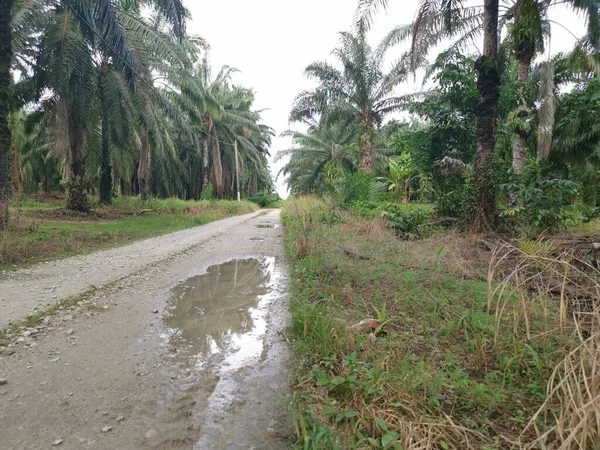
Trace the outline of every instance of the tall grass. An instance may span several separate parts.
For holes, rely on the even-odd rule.
[[[97,205],[93,199],[91,205],[104,210],[120,213],[135,212],[142,210],[150,210],[157,213],[166,214],[184,213],[197,214],[209,214],[214,213],[232,215],[238,215],[252,212],[258,209],[258,206],[250,202],[244,201],[240,202],[227,200],[202,200],[198,201],[190,200],[184,200],[177,198],[170,198],[162,199],[152,198],[145,201],[138,197],[132,197],[122,196],[114,199],[112,205],[108,206],[103,206]]]

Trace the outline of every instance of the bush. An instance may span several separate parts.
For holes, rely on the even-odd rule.
[[[353,215],[361,219],[370,221],[380,217],[384,208],[384,204],[380,202],[368,201],[355,201],[349,208]]]
[[[213,197],[213,187],[212,183],[209,183],[208,185],[204,187],[200,195],[200,200],[211,200]]]
[[[408,240],[421,238],[424,235],[432,230],[430,223],[431,217],[433,213],[433,208],[425,205],[404,205],[390,203],[385,208],[381,215],[386,219],[387,226],[395,230],[399,235]]]
[[[471,178],[468,177],[463,180],[461,185],[457,185],[451,190],[443,192],[438,192],[436,196],[436,212],[441,217],[450,217],[465,221],[469,219],[471,215],[471,209],[476,192],[473,186]]]
[[[273,194],[266,190],[262,190],[255,196],[248,199],[250,201],[257,204],[262,208],[277,208],[281,206],[282,200],[278,194]]]
[[[500,191],[517,199],[516,204],[503,211],[501,215],[514,221],[516,226],[527,234],[538,234],[544,231],[554,231],[576,225],[586,220],[586,214],[583,205],[577,206],[572,203],[579,193],[580,184],[569,180],[559,179],[545,180],[541,179],[529,184],[519,183],[508,183],[500,186]],[[590,210],[587,215],[594,214]]]
[[[375,181],[373,175],[360,171],[348,175],[337,183],[334,194],[335,201],[343,208],[347,209],[357,202],[371,202],[379,200],[386,190],[385,184]]]

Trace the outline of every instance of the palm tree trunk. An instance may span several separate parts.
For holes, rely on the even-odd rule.
[[[150,157],[149,144],[149,139],[146,130],[140,130],[140,149],[138,169],[138,182],[141,199],[145,201],[149,198],[149,161]]]
[[[208,133],[203,133],[203,140],[202,163],[202,182],[201,193],[209,186],[210,182],[210,173],[209,150],[209,137],[210,137]]]
[[[218,197],[221,198],[223,197],[224,187],[223,170],[221,158],[221,153],[219,144],[218,140],[214,139],[213,156],[213,161],[214,173],[215,185]]]
[[[477,150],[475,170],[475,187],[477,192],[472,212],[471,227],[473,231],[483,231],[488,229],[495,213],[495,201],[491,177],[491,163],[493,158],[495,143],[496,110],[499,94],[499,85],[500,81],[497,68],[498,42],[498,20],[499,0],[484,0],[484,38],[483,53],[476,63],[476,67],[478,74],[478,80],[479,102],[477,108],[476,135],[477,141]]]
[[[251,180],[250,196],[256,196],[258,192],[257,174],[253,174]]]
[[[122,194],[122,187],[121,185],[122,181],[120,173],[117,168],[113,166],[113,178],[114,182],[113,191],[113,196],[116,198],[121,196]]]
[[[22,192],[24,187],[23,184],[23,174],[21,165],[21,161],[20,148],[16,145],[12,145],[11,160],[10,167],[11,165],[11,181],[14,188],[16,192]],[[13,143],[16,141],[13,139]]]
[[[528,80],[529,73],[532,59],[533,59],[533,53],[518,53],[517,55],[519,59],[518,80],[521,85],[521,98],[523,99],[523,103],[520,107],[520,111],[518,115],[521,120],[526,120],[528,113],[528,105],[526,104],[524,87]],[[514,172],[518,175],[522,175],[524,171],[527,151],[527,141],[529,134],[526,130],[521,127],[517,129],[518,138],[513,148],[513,157],[512,164]]]
[[[360,155],[359,165],[359,169],[365,172],[370,173],[372,172],[373,158],[373,136],[374,132],[372,123],[367,120],[363,122],[361,135],[359,139]]]
[[[100,203],[108,205],[112,203],[112,170],[110,158],[110,146],[106,121],[103,120],[102,127],[102,137],[101,160],[100,189]]]
[[[69,125],[68,129],[69,137],[69,143],[71,155],[71,176],[69,182],[67,205],[67,209],[83,212],[89,212],[89,206],[87,196],[87,191],[85,177],[85,157],[84,153],[85,135],[77,123],[78,122],[71,111],[68,116],[69,118]]]
[[[100,203],[103,204],[108,205],[112,203],[112,171],[110,153],[110,143],[108,126],[108,122],[105,115],[103,116],[101,125],[102,129],[102,136],[100,178]]]
[[[100,203],[107,205],[112,204],[112,173],[110,149],[110,141],[107,99],[105,97],[104,83],[107,66],[107,62],[103,61],[99,78],[101,113],[101,140],[100,181]]]
[[[13,0],[0,0],[0,229],[7,229],[9,216],[8,203],[10,198],[9,169],[8,151],[9,151],[11,138],[8,124],[9,114],[9,91],[12,81],[10,69],[12,61],[12,30],[11,28]]]

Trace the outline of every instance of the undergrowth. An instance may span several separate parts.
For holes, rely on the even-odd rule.
[[[296,359],[293,390],[290,396],[298,448],[311,449],[419,449],[598,448],[597,421],[600,417],[600,361],[596,358],[600,335],[597,330],[598,315],[573,310],[570,299],[555,300],[549,291],[530,296],[531,286],[520,283],[530,270],[540,274],[548,265],[515,248],[494,252],[487,279],[465,277],[440,268],[439,255],[429,264],[407,263],[406,248],[381,221],[363,222],[346,213],[339,213],[317,198],[301,198],[285,201],[283,212],[287,252],[293,262],[292,333]],[[518,272],[500,271],[500,260],[512,251],[526,261]]]

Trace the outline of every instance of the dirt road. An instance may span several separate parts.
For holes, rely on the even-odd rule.
[[[286,449],[289,437],[289,419],[284,397],[288,383],[289,350],[281,332],[287,324],[288,279],[278,210],[232,218],[120,248],[35,267],[0,277],[0,326],[21,319],[36,308],[42,309],[64,298],[97,287],[77,305],[44,319],[43,324],[21,330],[0,348],[0,449],[88,448],[93,449]]]

